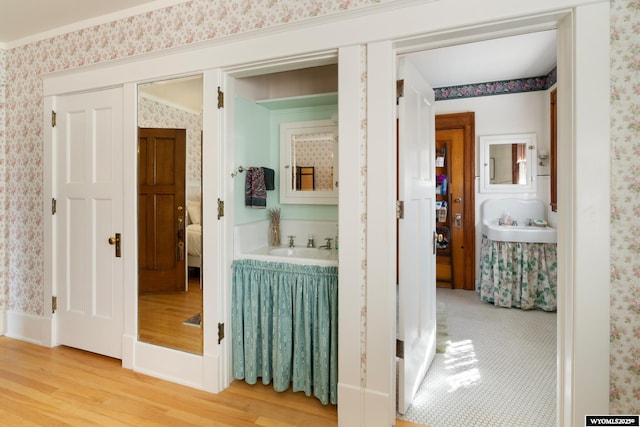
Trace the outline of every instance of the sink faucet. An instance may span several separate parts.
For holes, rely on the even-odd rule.
[[[288,235],[289,241],[289,248],[291,248],[295,247],[295,243],[294,240],[296,236],[294,236],[290,235],[289,237]]]
[[[331,249],[331,241],[334,239],[330,238],[325,238],[326,244],[322,246],[319,246],[319,248],[324,249]]]

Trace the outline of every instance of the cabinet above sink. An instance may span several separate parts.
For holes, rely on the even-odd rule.
[[[280,129],[280,203],[307,204],[338,204],[338,126],[333,120],[318,120],[301,122],[281,123]]]

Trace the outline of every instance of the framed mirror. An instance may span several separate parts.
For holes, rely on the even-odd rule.
[[[142,84],[138,85],[138,157],[137,161],[138,227],[138,341],[202,355],[202,276],[201,271],[202,245],[201,206],[202,98],[202,76],[198,75]]]
[[[280,127],[280,203],[287,204],[319,204],[338,205],[338,125],[330,120],[283,123]]]
[[[484,193],[532,193],[536,191],[536,133],[531,133],[521,134],[494,135],[480,136],[480,160],[481,164],[480,185],[480,191]]]

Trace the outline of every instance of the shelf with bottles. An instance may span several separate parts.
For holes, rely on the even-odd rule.
[[[446,164],[447,156],[446,157],[447,149],[447,144],[446,142],[444,147],[436,147],[436,168],[439,169],[441,168],[444,169],[446,168]]]
[[[439,223],[448,223],[448,217],[449,219],[448,210],[448,202],[445,200],[436,200],[435,206],[436,208],[436,222]]]
[[[449,251],[450,231],[449,227],[443,226],[437,226],[436,229],[436,247],[437,251],[441,254],[450,252]]]

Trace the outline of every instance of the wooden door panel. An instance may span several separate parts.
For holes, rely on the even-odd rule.
[[[139,133],[139,177],[138,190],[139,214],[138,219],[139,245],[139,293],[170,292],[182,292],[186,290],[186,258],[184,242],[186,130],[181,129],[158,129],[140,128]]]
[[[473,112],[440,115],[436,115],[436,141],[449,141],[451,162],[450,166],[449,195],[449,211],[451,226],[450,256],[447,260],[441,259],[437,260],[439,267],[438,285],[443,286],[471,290],[475,289],[475,120],[475,116]],[[461,219],[461,228],[455,227],[457,213]]]

